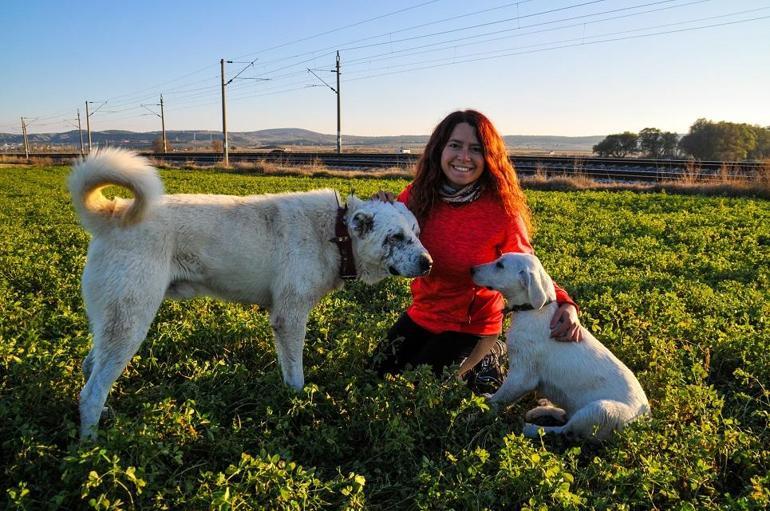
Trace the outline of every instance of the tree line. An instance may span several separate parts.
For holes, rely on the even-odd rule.
[[[651,158],[668,159],[685,157],[701,160],[731,161],[750,160],[758,160],[770,158],[770,127],[762,127],[743,123],[715,122],[701,118],[691,126],[688,133],[680,138],[676,133],[662,131],[656,128],[646,128],[637,133],[627,131],[622,133],[608,135],[604,140],[593,146],[593,152],[600,156],[613,157],[641,156]]]

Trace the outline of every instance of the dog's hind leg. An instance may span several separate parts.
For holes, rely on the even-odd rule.
[[[303,353],[307,322],[309,311],[308,307],[296,304],[283,304],[282,309],[272,309],[270,316],[270,323],[274,333],[276,351],[282,373],[283,381],[288,385],[296,390],[300,390],[304,387]]]
[[[118,297],[114,296],[104,302],[92,300],[88,309],[94,336],[93,347],[83,364],[87,375],[87,381],[80,394],[81,439],[94,438],[107,396],[114,382],[119,376],[138,349],[145,337],[163,296],[163,288],[156,286],[156,289],[143,288],[141,297],[136,293],[129,296]]]
[[[538,438],[538,430],[542,430],[546,433],[557,434],[562,434],[568,437],[575,437],[602,441],[608,438],[614,431],[622,428],[627,421],[626,417],[630,414],[631,410],[627,405],[616,401],[606,400],[598,400],[588,404],[574,413],[563,427],[543,427],[528,423],[524,427],[523,434],[529,437]]]
[[[555,406],[548,401],[544,399],[539,401],[540,405],[527,411],[525,415],[525,421],[545,426],[563,426],[567,421],[567,414],[563,409]]]

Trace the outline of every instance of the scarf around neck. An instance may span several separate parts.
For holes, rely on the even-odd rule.
[[[483,189],[479,179],[465,186],[458,188],[444,180],[438,190],[440,199],[444,202],[452,204],[463,204],[472,202],[479,198]]]

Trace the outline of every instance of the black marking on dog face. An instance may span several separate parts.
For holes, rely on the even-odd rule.
[[[410,236],[406,235],[402,229],[388,233],[383,239],[382,244],[383,249],[382,257],[382,261],[390,261],[394,255],[400,248],[414,244],[414,239]],[[390,274],[397,275],[400,273],[394,272],[394,268],[389,268]]]
[[[354,215],[352,224],[354,231],[360,236],[358,237],[363,237],[367,234],[373,230],[374,224],[374,216],[363,212],[359,212]]]
[[[404,243],[406,239],[406,237],[403,232],[399,231],[399,232],[392,233],[385,237],[383,241],[383,246],[395,246]],[[414,241],[410,240],[405,243],[410,244]]]
[[[495,265],[497,269],[504,269],[504,262],[503,264],[502,260],[498,260]]]

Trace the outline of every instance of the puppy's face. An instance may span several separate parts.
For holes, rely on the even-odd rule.
[[[552,281],[543,268],[538,258],[534,255],[519,253],[506,253],[493,262],[473,267],[471,272],[474,283],[500,292],[504,297],[509,305],[515,306],[522,305],[530,305],[535,309],[541,309],[546,302],[555,300],[555,292]]]

